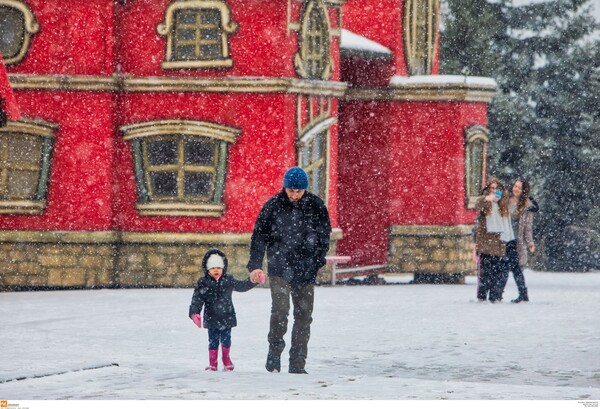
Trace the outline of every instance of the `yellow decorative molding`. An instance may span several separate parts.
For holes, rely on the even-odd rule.
[[[113,75],[109,77],[105,76],[13,74],[9,74],[9,80],[14,90],[59,90],[63,91],[152,92],[200,92],[235,93],[279,93],[302,94],[325,96],[343,96],[347,88],[347,83],[315,80],[302,80],[291,78],[250,77],[210,78],[153,77],[141,77]]]
[[[363,100],[370,101],[374,100],[393,101],[421,101],[425,102],[432,101],[461,102],[479,102],[490,103],[495,95],[495,87],[491,86],[464,84],[462,85],[456,84],[425,84],[421,85],[411,85],[380,88],[373,87],[349,88],[345,94],[344,99],[349,100]]]
[[[229,54],[228,36],[234,34],[238,29],[238,24],[231,20],[231,13],[229,7],[225,2],[218,0],[179,0],[171,3],[167,8],[165,14],[165,20],[157,26],[157,30],[158,34],[167,38],[166,49],[165,56],[166,60],[162,62],[162,69],[211,68],[224,68],[234,66]],[[173,60],[173,44],[175,41],[172,34],[172,30],[175,23],[174,18],[175,11],[184,9],[212,9],[219,10],[221,17],[221,48],[222,54],[220,59],[208,60]]]
[[[209,217],[221,217],[225,210],[225,205],[221,204],[216,204],[200,203],[196,204],[172,202],[164,203],[154,203],[137,204],[136,208],[141,216],[165,216],[174,217],[178,216]]]
[[[396,225],[392,225],[390,228],[390,235],[393,236],[467,236],[472,234],[473,225]]]
[[[127,243],[150,244],[156,243],[199,244],[250,245],[252,233],[234,233],[220,232],[192,233],[170,232],[130,232],[108,231],[18,231],[0,230],[0,242],[39,243],[96,244],[108,244]],[[331,240],[338,240],[342,238],[342,231],[338,228],[334,228],[331,235]]]
[[[13,214],[34,215],[38,215],[42,214],[46,206],[45,202],[40,202],[23,200],[13,201],[0,201],[0,214]]]
[[[404,46],[407,68],[410,75],[427,75],[432,73],[434,60],[437,53],[437,49],[439,32],[439,25],[440,7],[439,0],[405,0],[403,8],[403,28]]]
[[[241,129],[210,122],[189,120],[171,119],[162,120],[138,123],[123,126],[119,129],[124,133],[124,140],[128,140],[143,137],[148,137],[169,134],[182,134],[194,136],[207,136],[230,143],[234,143],[239,135],[242,131]]]
[[[119,241],[119,237],[120,233],[112,231],[14,231],[2,230],[0,233],[0,242],[17,242],[40,243],[87,243],[98,244],[113,243]]]
[[[192,244],[212,244],[214,243],[228,245],[249,245],[251,240],[251,233],[184,233],[162,232],[122,232],[122,241],[125,243],[138,243],[142,244],[163,243]]]
[[[7,121],[6,127],[0,127],[0,133],[6,133],[13,134],[13,133],[30,135],[53,138],[54,136],[54,132],[59,128],[58,124],[38,119],[22,117],[19,121]]]
[[[17,63],[23,60],[28,51],[32,35],[38,33],[40,26],[29,6],[22,1],[16,0],[0,0],[0,6],[7,6],[16,9],[22,13],[24,22],[22,43],[20,51],[16,55],[3,58],[4,64],[9,65]]]

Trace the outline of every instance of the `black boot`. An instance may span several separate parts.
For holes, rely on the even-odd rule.
[[[527,289],[523,289],[525,290],[519,292],[519,297],[510,301],[513,303],[528,302],[529,300],[528,296]]]
[[[281,370],[280,356],[279,356],[269,353],[267,357],[267,361],[266,362],[265,367],[268,372],[280,372]]]
[[[289,369],[289,373],[294,374],[307,374],[307,371],[303,368],[294,367],[290,366]]]

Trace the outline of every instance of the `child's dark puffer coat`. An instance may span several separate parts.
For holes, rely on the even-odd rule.
[[[209,329],[231,328],[237,325],[236,316],[232,299],[232,291],[245,292],[257,286],[249,280],[236,280],[234,277],[227,274],[227,259],[224,253],[217,249],[210,249],[205,255],[202,262],[202,269],[205,275],[199,279],[195,287],[189,311],[190,318],[193,314],[200,314],[204,306],[203,327]],[[207,259],[212,254],[218,254],[223,258],[224,262],[223,274],[218,281],[210,276],[206,267]]]

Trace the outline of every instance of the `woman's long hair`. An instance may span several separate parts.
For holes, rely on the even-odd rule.
[[[516,212],[516,216],[519,217],[523,211],[529,207],[529,203],[528,205],[531,190],[531,186],[529,182],[523,178],[519,176],[514,183],[521,182],[522,186],[522,192],[519,198],[517,205]]]
[[[503,195],[498,203],[499,212],[502,217],[508,217],[509,213],[509,196],[506,191],[502,182],[497,178],[490,178],[487,183],[483,191],[483,195],[486,196],[491,192],[490,186],[494,183],[498,184],[496,189],[502,191]],[[489,216],[491,213],[491,206],[486,212],[486,216]]]

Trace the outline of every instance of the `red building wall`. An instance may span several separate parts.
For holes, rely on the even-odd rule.
[[[2,230],[112,230],[217,232],[251,232],[255,218],[264,202],[281,188],[283,174],[287,168],[296,165],[296,94],[267,92],[154,92],[46,90],[16,90],[17,98],[24,116],[43,119],[57,124],[46,209],[42,215],[0,215]],[[129,77],[278,78],[297,78],[293,63],[297,47],[297,32],[288,30],[287,1],[258,0],[228,1],[232,16],[239,28],[228,40],[234,67],[226,69],[163,70],[160,63],[164,60],[166,39],[158,34],[157,26],[164,21],[168,0],[138,0],[121,3],[110,0],[33,0],[28,3],[40,25],[40,31],[33,36],[27,57],[20,63],[8,68],[10,74],[33,74],[55,79],[57,75],[105,77],[111,81],[115,74]],[[135,208],[137,196],[133,170],[131,144],[123,140],[119,126],[159,119],[190,119],[214,122],[242,129],[237,142],[230,145],[224,196],[226,211],[221,218],[159,217],[140,217]],[[333,224],[337,228],[337,126],[331,129],[329,206]],[[333,68],[332,80],[339,78],[339,39],[335,36],[332,40]],[[302,4],[292,2],[291,20],[298,22]],[[337,11],[330,10],[330,22],[337,29]],[[337,116],[337,101],[332,100],[332,115]]]
[[[344,232],[344,238],[338,242],[338,254],[353,256],[352,262],[358,264],[387,264],[387,250],[389,219],[389,198],[388,191],[391,178],[388,169],[391,153],[388,146],[388,140],[390,132],[388,105],[376,102],[354,102],[344,103],[340,109],[340,127],[344,130],[339,137],[339,154],[342,159],[339,163],[339,214],[340,226]]]
[[[432,102],[393,102],[390,128],[396,131],[391,133],[389,138],[391,158],[390,163],[390,173],[395,175],[395,182],[389,185],[390,209],[390,224],[443,225],[472,224],[476,213],[465,207],[464,130],[471,125],[478,124],[486,126],[487,120],[487,107],[486,103]]]

